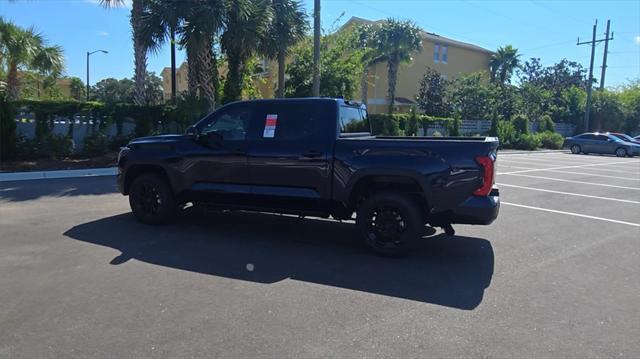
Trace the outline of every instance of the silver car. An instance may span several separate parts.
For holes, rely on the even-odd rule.
[[[614,154],[619,157],[640,155],[640,145],[624,141],[610,134],[598,133],[584,133],[576,136],[566,138],[563,147],[569,148],[573,154],[585,153]]]

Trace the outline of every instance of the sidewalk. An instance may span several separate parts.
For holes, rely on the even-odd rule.
[[[16,181],[33,180],[44,179],[67,178],[87,177],[100,176],[113,176],[117,175],[117,167],[110,167],[106,168],[99,168],[83,169],[65,170],[43,171],[16,172],[6,173],[0,173],[0,182]]]

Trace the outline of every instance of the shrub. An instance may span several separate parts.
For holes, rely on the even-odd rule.
[[[555,132],[555,125],[553,121],[549,115],[543,115],[539,121],[538,132]]]
[[[460,119],[456,118],[454,120],[450,122],[449,129],[449,136],[460,136],[460,130],[459,132],[460,123]]]
[[[515,129],[517,133],[522,134],[528,134],[529,132],[529,121],[527,117],[523,115],[518,115],[513,118],[512,122]]]
[[[550,132],[544,132],[537,134],[541,142],[542,148],[553,149],[562,149],[564,141],[564,137],[558,133]]]
[[[45,138],[46,144],[45,148],[47,152],[46,155],[51,158],[64,158],[70,156],[73,152],[74,148],[74,144],[72,139],[66,135],[56,134],[50,134]]]
[[[30,139],[23,136],[19,136],[16,141],[15,156],[12,157],[23,160],[36,159],[34,158],[42,157],[40,147],[41,149],[41,144],[35,139]]]
[[[541,145],[541,141],[538,135],[534,134],[521,134],[518,139],[516,143],[515,148],[525,150],[534,150],[538,149]]]
[[[15,112],[12,104],[7,101],[4,92],[0,92],[0,163],[16,156],[16,124],[14,120]]]
[[[110,151],[117,152],[121,149],[119,148],[126,146],[131,140],[135,136],[131,135],[119,135],[121,136],[116,136],[109,139],[108,142],[108,150]]]
[[[442,137],[443,135],[438,131],[434,131],[432,135],[434,137]]]
[[[497,136],[499,139],[501,148],[511,148],[515,143],[517,134],[514,126],[512,122],[508,121],[498,121],[496,128]]]
[[[109,148],[109,144],[108,137],[102,133],[98,132],[89,136],[84,139],[84,145],[82,151],[84,155],[91,156],[98,156],[107,153]]]

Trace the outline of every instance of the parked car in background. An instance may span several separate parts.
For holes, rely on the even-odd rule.
[[[569,148],[573,154],[585,153],[614,154],[619,157],[640,155],[640,145],[635,143],[624,141],[617,137],[607,133],[599,133],[585,133],[575,136],[566,138],[563,147],[565,148]]]
[[[626,142],[632,142],[630,143],[640,144],[640,139],[637,139],[630,136],[626,134],[620,133],[608,133],[611,135]]]

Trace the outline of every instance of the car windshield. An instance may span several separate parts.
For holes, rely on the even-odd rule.
[[[625,134],[613,134],[613,136],[623,141],[634,141],[634,139],[632,137]]]

